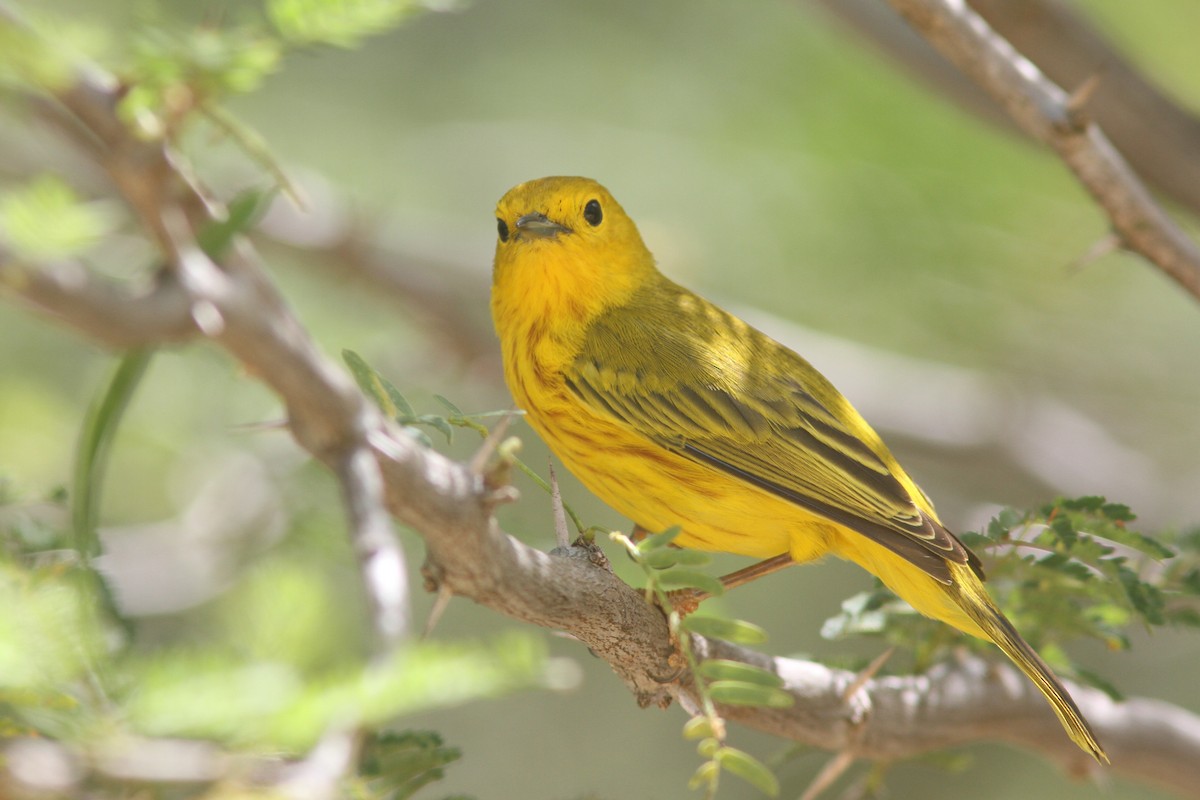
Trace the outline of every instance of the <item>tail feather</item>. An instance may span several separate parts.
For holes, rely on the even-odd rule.
[[[1021,670],[1048,700],[1069,737],[1080,747],[1102,763],[1109,763],[1108,757],[1085,718],[1063,685],[1032,647],[1026,643],[1011,623],[994,604],[980,581],[967,569],[959,567],[955,585],[945,588],[953,595],[956,602],[987,635]],[[971,577],[962,576],[965,571]]]

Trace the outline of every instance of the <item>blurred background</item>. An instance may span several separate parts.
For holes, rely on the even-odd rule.
[[[509,407],[487,308],[496,200],[515,182],[555,174],[584,174],[604,182],[635,220],[666,274],[739,313],[807,356],[879,429],[954,530],[978,529],[1001,506],[1033,507],[1060,495],[1100,494],[1133,507],[1145,532],[1194,527],[1200,519],[1200,307],[1153,268],[1122,253],[1078,263],[1107,232],[1106,220],[1055,157],[1011,132],[945,102],[814,2],[477,1],[415,18],[357,50],[314,48],[292,53],[260,91],[230,103],[232,112],[259,131],[308,199],[307,212],[280,201],[264,221],[258,242],[274,277],[327,354],[354,349],[404,391],[418,411],[438,411],[437,393],[471,413]],[[305,597],[316,661],[362,648],[361,610],[335,487],[282,433],[256,426],[282,417],[276,399],[213,347],[187,346],[158,355],[120,433],[103,502],[106,565],[143,646],[204,640],[218,625],[236,631],[240,606],[264,573],[291,569]],[[402,726],[435,728],[465,756],[427,796],[459,792],[482,798],[681,798],[697,757],[680,735],[681,711],[642,710],[606,667],[577,644],[546,634],[551,653],[565,665],[562,691],[529,691],[402,720]],[[68,479],[80,418],[114,359],[47,320],[7,303],[0,305],[0,469],[15,497],[48,498]],[[818,631],[844,598],[871,585],[868,575],[843,563],[826,563],[782,573],[722,598],[717,609],[768,628],[773,653],[822,657],[875,654],[876,643],[825,642]],[[1200,7],[1189,0],[1079,0],[1076,5],[1182,107],[1200,110]],[[1096,795],[1036,759],[995,744],[974,748],[971,769],[953,773],[922,763],[899,765],[888,780],[893,797],[1084,798]],[[1162,632],[1136,640],[1133,653],[1080,650],[1079,657],[1131,695],[1150,695],[1200,711],[1194,673],[1200,641]],[[118,32],[148,14],[181,26],[236,20],[249,3],[38,0],[38,10]],[[29,136],[8,117],[0,131],[0,177],[58,170],[87,192],[104,186],[61,142]],[[269,182],[263,171],[231,143],[210,137],[190,143],[201,170],[222,194]],[[828,757],[738,729],[731,742],[766,759],[780,758],[785,797],[798,795]],[[543,550],[554,546],[547,496],[519,476],[522,501],[500,511],[505,529]],[[434,635],[445,641],[469,640],[517,624],[455,599]],[[122,277],[145,269],[149,252],[132,237],[114,237],[94,258],[100,268]],[[592,525],[629,528],[562,472],[565,499]],[[518,423],[526,461],[544,473],[547,451]],[[1164,797],[1117,781],[1108,798]],[[465,457],[478,441],[461,430],[447,450]],[[728,779],[720,797],[756,797],[754,790]],[[422,560],[420,539],[401,531],[413,567]],[[431,600],[417,589],[413,613],[423,620]]]

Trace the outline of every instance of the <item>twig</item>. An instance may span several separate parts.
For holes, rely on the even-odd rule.
[[[559,548],[569,548],[570,542],[565,511],[559,486],[552,460],[548,463],[549,479],[552,491],[551,496],[551,501],[555,525],[556,543]]]
[[[891,6],[952,63],[984,89],[1027,134],[1053,148],[1106,213],[1125,246],[1142,255],[1200,301],[1200,249],[1158,205],[1101,130],[1072,113],[1070,97],[986,24],[963,0],[888,0]]]
[[[1065,87],[1076,86],[1101,69],[1102,85],[1087,109],[1133,168],[1152,188],[1195,214],[1200,214],[1200,160],[1194,157],[1200,146],[1200,116],[1167,94],[1091,21],[1084,4],[1054,0],[969,0],[970,6],[1054,82]],[[891,57],[897,65],[925,84],[942,98],[990,123],[1006,126],[1014,124],[986,93],[943,58],[880,0],[801,0],[806,5],[817,5],[852,29],[853,33]]]
[[[847,751],[839,752],[825,764],[801,796],[799,800],[814,800],[827,789],[853,765],[855,761],[853,754]]]

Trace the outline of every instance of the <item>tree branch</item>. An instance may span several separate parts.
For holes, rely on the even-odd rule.
[[[199,247],[195,234],[217,211],[179,169],[166,141],[143,141],[131,133],[117,115],[118,84],[96,71],[80,70],[73,84],[50,99],[34,93],[31,101],[104,167],[116,188],[164,254],[167,268],[159,271],[151,290],[136,293],[93,275],[81,264],[59,263],[37,269],[21,267],[0,247],[0,285],[100,342],[119,348],[163,344],[201,334],[216,341],[274,390],[287,406],[289,426],[298,443],[335,472],[347,507],[349,533],[358,557],[363,588],[372,609],[377,649],[388,649],[405,634],[408,616],[407,573],[404,557],[383,507],[381,478],[366,442],[366,432],[381,425],[378,411],[366,400],[348,376],[322,355],[257,261],[247,242],[239,240],[221,264],[214,263]]]
[[[397,519],[413,527],[428,544],[430,582],[516,619],[570,633],[608,663],[644,706],[696,700],[690,676],[678,677],[676,646],[661,612],[613,574],[599,551],[579,546],[544,554],[503,533],[492,515],[495,493],[481,474],[393,432],[343,372],[320,353],[244,243],[219,265],[197,248],[190,215],[173,198],[180,187],[172,169],[115,166],[116,174],[142,176],[130,183],[117,182],[139,215],[155,215],[144,223],[168,254],[171,268],[151,291],[138,293],[90,275],[82,265],[63,263],[37,268],[17,265],[0,252],[0,277],[13,294],[93,339],[118,346],[172,341],[203,334],[225,349],[275,392],[287,406],[289,427],[299,445],[332,468],[342,482],[366,591],[371,598],[378,637],[385,645],[404,630],[403,556],[377,509],[382,500]],[[1001,739],[1035,751],[1080,775],[1097,768],[1067,740],[1041,697],[1013,668],[972,658],[919,676],[870,679],[845,698],[857,676],[810,662],[771,657],[722,642],[693,637],[698,655],[744,661],[776,672],[797,701],[791,709],[723,707],[726,717],[773,734],[867,759],[894,759],[981,739]],[[1186,793],[1200,785],[1200,718],[1182,709],[1142,699],[1116,705],[1099,692],[1072,686],[1075,697],[1111,753],[1116,771]],[[133,139],[110,152],[132,152],[139,165],[170,162]],[[109,145],[112,133],[103,117],[94,122],[97,138]],[[140,187],[138,181],[171,180],[172,187]]]
[[[1157,204],[1102,131],[1087,120],[1082,108],[1087,96],[1069,97],[961,0],[888,0],[889,4],[950,61],[985,90],[1029,136],[1053,148],[1106,213],[1125,246],[1145,257],[1200,301],[1200,250]]]
[[[1200,147],[1200,118],[1172,98],[1143,73],[1070,2],[1062,0],[969,0],[971,7],[988,21],[992,28],[1038,66],[1057,85],[1074,87],[1099,74],[1103,80],[1088,108],[1095,119],[1139,175],[1161,193],[1200,215],[1200,161],[1193,156]],[[979,88],[942,57],[894,12],[876,0],[810,0],[876,46],[918,79],[932,86],[939,95],[991,123],[1016,127],[1000,108]]]
[[[425,538],[435,578],[456,593],[515,618],[571,634],[608,663],[644,705],[662,705],[673,697],[697,700],[690,683],[662,683],[674,671],[671,641],[661,612],[578,547],[546,555],[501,532],[487,509],[481,480],[462,466],[407,439],[380,432],[372,437],[388,486],[389,509]],[[842,696],[857,676],[812,662],[770,657],[732,644],[693,636],[699,656],[742,661],[776,673],[797,702],[789,709],[723,706],[724,717],[774,735],[866,759],[894,760],[978,740],[1002,740],[1040,754],[1078,776],[1100,769],[1065,737],[1041,695],[1011,666],[971,658],[938,667],[922,676],[871,679],[847,702]],[[1112,756],[1114,771],[1187,795],[1200,781],[1200,716],[1159,701],[1136,699],[1117,704],[1097,690],[1068,683],[1071,692]]]

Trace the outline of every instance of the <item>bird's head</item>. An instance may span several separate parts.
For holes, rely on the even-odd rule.
[[[585,322],[608,307],[622,302],[657,273],[636,226],[609,192],[594,180],[577,177],[549,177],[518,184],[503,195],[496,208],[497,242],[493,280],[493,305],[507,307],[518,303],[537,313],[567,313]]]

